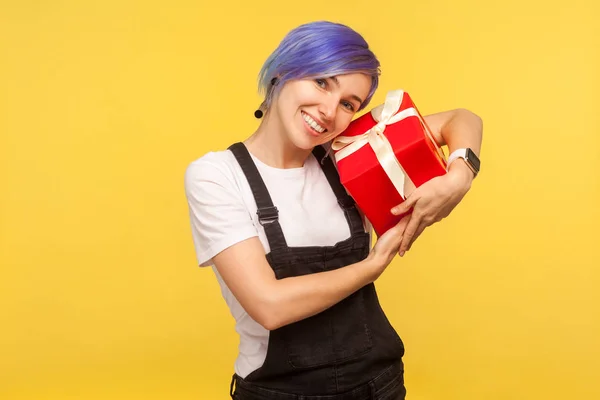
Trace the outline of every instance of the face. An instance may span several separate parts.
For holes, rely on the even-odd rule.
[[[274,113],[288,138],[296,147],[307,150],[329,141],[345,130],[369,93],[371,86],[371,77],[360,72],[319,79],[308,79],[288,81],[274,100]]]

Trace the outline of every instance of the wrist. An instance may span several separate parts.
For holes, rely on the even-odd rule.
[[[480,162],[479,158],[475,152],[471,148],[467,147],[464,147],[453,150],[448,157],[446,168],[448,172],[453,165],[453,164],[460,159],[462,159],[464,164],[470,169],[473,175],[472,178],[475,178],[479,172],[480,168]],[[456,169],[460,169],[462,167],[455,167]]]
[[[362,268],[365,273],[366,284],[369,284],[377,280],[377,279],[382,273],[384,269],[383,265],[384,263],[378,258],[380,258],[372,249],[370,253],[362,262]]]
[[[367,268],[370,273],[369,277],[370,283],[375,281],[381,276],[388,266],[396,254],[396,251],[392,255],[380,250],[379,248],[379,252],[375,246],[371,251],[368,257],[363,261],[367,263]]]
[[[462,187],[465,191],[469,190],[474,179],[475,175],[464,159],[458,157],[449,167],[447,173],[458,186]]]

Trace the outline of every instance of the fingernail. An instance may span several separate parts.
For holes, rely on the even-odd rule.
[[[402,251],[399,253],[400,257],[402,257],[405,253],[405,251]]]
[[[392,208],[391,211],[392,214],[397,215],[398,211],[398,209],[396,208]]]

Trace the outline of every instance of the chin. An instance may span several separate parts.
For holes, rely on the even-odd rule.
[[[331,140],[334,136],[329,133],[325,133],[319,136],[313,136],[304,131],[302,126],[302,128],[295,131],[291,138],[292,142],[299,148],[306,150],[310,150],[315,147],[319,145],[323,144]]]
[[[304,135],[298,134],[300,135],[295,135],[291,139],[292,142],[297,148],[305,150],[310,150],[316,146],[320,144],[319,138],[313,138],[306,136],[308,135]]]
[[[297,147],[305,149],[311,149],[315,147],[326,143],[332,140],[337,136],[330,133],[326,133],[320,136],[311,136],[302,131],[297,133],[293,139],[293,141]]]

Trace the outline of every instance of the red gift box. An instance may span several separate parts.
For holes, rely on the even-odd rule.
[[[446,173],[446,162],[444,154],[433,138],[428,127],[408,94],[401,90],[388,92],[385,103],[373,109],[350,123],[347,129],[333,141],[332,146],[337,164],[341,182],[372,224],[376,234],[380,236],[399,222],[404,215],[394,216],[390,210],[405,200],[415,188],[435,177]]]

